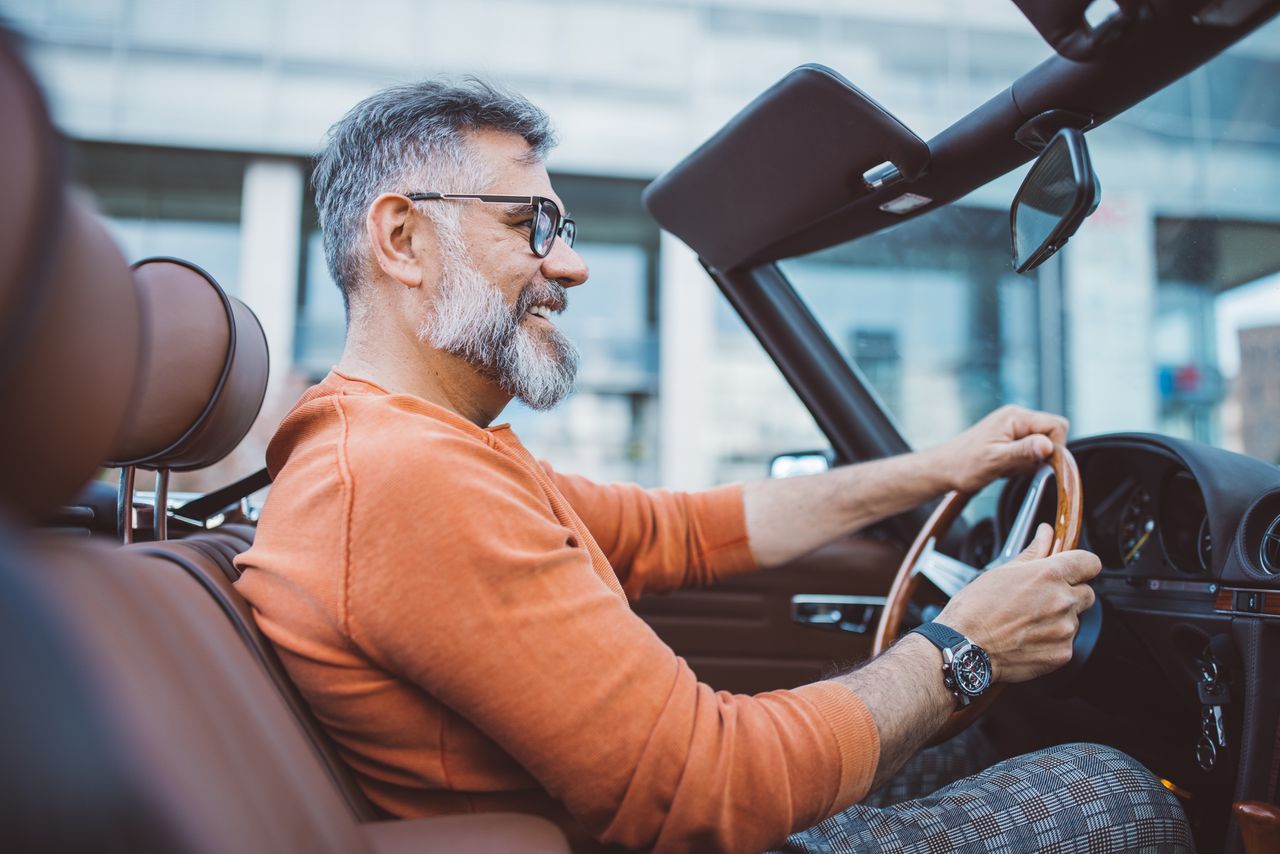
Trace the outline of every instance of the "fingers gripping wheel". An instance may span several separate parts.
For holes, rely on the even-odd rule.
[[[920,531],[899,567],[886,601],[873,643],[873,653],[878,655],[887,649],[900,635],[908,605],[917,590],[922,576],[929,578],[950,598],[982,571],[936,552],[933,545],[942,539],[973,495],[954,491],[947,494]],[[1082,523],[1083,495],[1079,471],[1074,458],[1064,446],[1055,444],[1053,453],[1045,465],[1033,478],[1011,528],[1007,542],[987,569],[1006,562],[1019,553],[1032,529],[1037,508],[1050,474],[1057,483],[1057,503],[1050,555],[1074,549],[1078,544]],[[989,709],[1003,690],[1003,684],[997,683],[976,700],[955,711],[929,744],[937,744],[950,738],[970,725]]]

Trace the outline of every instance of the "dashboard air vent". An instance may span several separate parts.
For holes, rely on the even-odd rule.
[[[1276,517],[1270,523],[1263,533],[1259,550],[1260,567],[1266,572],[1274,575],[1280,573],[1280,517]]]

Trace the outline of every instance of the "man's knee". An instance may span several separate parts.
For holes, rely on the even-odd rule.
[[[1104,817],[1122,837],[1148,840],[1158,839],[1172,850],[1191,850],[1191,835],[1181,804],[1149,769],[1128,754],[1108,746],[1091,743],[1071,743],[1032,754],[1032,762],[1055,774],[1079,807],[1086,813]]]
[[[1027,757],[1032,764],[1061,779],[1063,783],[1082,783],[1102,794],[1109,792],[1137,795],[1142,793],[1176,803],[1176,799],[1147,767],[1129,755],[1113,747],[1094,743],[1080,742],[1066,744],[1042,750]]]
[[[1076,766],[1088,777],[1099,780],[1109,779],[1128,790],[1153,789],[1171,797],[1172,795],[1146,766],[1126,753],[1110,746],[1094,743],[1080,742],[1062,745],[1042,752],[1048,752]]]

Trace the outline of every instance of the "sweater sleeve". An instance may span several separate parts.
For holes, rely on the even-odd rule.
[[[727,577],[759,568],[751,550],[745,524],[741,486],[736,484],[696,493],[675,492],[662,489],[647,490],[633,484],[599,484],[582,477],[555,472],[545,461],[543,466],[591,532],[616,571],[630,599],[637,599],[642,593],[660,593],[682,588],[707,586]]]
[[[839,683],[823,683],[755,696],[734,695],[709,689],[631,610],[594,569],[587,551],[555,520],[535,478],[494,449],[462,436],[405,453],[371,444],[345,450],[346,561],[341,619],[354,642],[385,670],[420,687],[473,723],[515,759],[601,841],[668,851],[759,851],[863,797],[878,762],[878,735],[869,712],[859,698]]]

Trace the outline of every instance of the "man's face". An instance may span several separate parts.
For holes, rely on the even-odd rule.
[[[538,258],[529,247],[529,235],[534,213],[532,206],[485,203],[478,201],[428,201],[423,204],[460,205],[458,229],[439,227],[441,274],[419,336],[424,342],[461,357],[504,390],[536,410],[550,409],[571,391],[578,364],[577,349],[556,327],[552,317],[567,308],[567,288],[583,283],[589,273],[580,256],[557,237],[546,258]],[[474,136],[472,145],[492,177],[489,187],[443,187],[441,191],[544,196],[557,200],[543,164],[527,162],[528,145],[517,136],[483,132]]]

